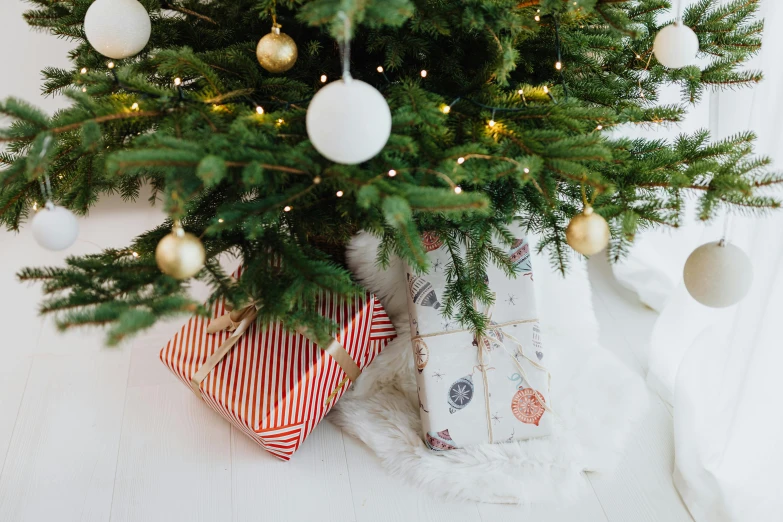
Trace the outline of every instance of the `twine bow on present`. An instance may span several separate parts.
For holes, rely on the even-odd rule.
[[[232,310],[228,313],[214,319],[210,323],[207,329],[207,334],[215,334],[222,331],[228,331],[233,333],[221,345],[198,369],[193,375],[190,381],[191,389],[201,398],[201,384],[212,371],[228,354],[235,346],[239,340],[256,321],[258,314],[258,309],[255,303],[237,310]],[[337,339],[333,339],[324,351],[339,365],[346,375],[338,385],[325,400],[324,405],[325,407],[345,386],[354,381],[361,375],[362,371],[345,348]],[[296,331],[315,344],[317,344],[305,330],[301,328]]]

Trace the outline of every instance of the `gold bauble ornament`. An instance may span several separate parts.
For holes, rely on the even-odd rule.
[[[256,50],[257,58],[263,68],[272,73],[282,73],[292,68],[296,62],[298,57],[298,50],[296,44],[292,38],[286,34],[280,31],[281,27],[278,23],[274,23],[271,32],[260,39]]]
[[[201,241],[192,234],[186,232],[177,221],[172,231],[160,241],[156,249],[156,262],[162,272],[175,278],[181,280],[187,279],[194,276],[205,266],[205,250]]]
[[[609,227],[605,219],[594,211],[591,206],[586,206],[583,213],[577,215],[572,218],[566,230],[566,238],[569,245],[576,251],[586,256],[595,254],[603,250],[608,244],[610,237],[610,232]]]

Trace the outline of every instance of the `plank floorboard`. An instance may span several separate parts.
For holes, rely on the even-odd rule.
[[[18,522],[108,520],[112,493],[129,359],[127,351],[105,351],[88,355],[60,356],[40,355],[33,358],[0,480],[0,520]]]
[[[111,522],[172,522],[177,521],[200,522],[230,521],[231,517],[232,495],[231,460],[231,427],[179,382],[173,382],[169,385],[136,387],[128,389],[115,479],[111,513]]]

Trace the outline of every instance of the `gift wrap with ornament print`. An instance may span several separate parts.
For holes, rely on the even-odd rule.
[[[423,237],[430,261],[430,273],[416,276],[409,268],[406,274],[413,349],[418,374],[417,379],[420,411],[426,445],[436,451],[448,450],[481,443],[501,443],[549,435],[553,429],[553,416],[550,398],[550,375],[545,366],[546,359],[537,318],[530,248],[526,239],[517,239],[507,253],[518,268],[517,278],[509,278],[499,267],[491,266],[487,274],[489,287],[496,295],[495,306],[486,311],[492,326],[485,337],[477,340],[472,333],[461,328],[457,323],[442,316],[442,296],[447,282],[445,270],[450,261],[450,255],[437,239],[425,233]]]
[[[345,392],[351,382],[340,364],[324,350],[302,335],[287,331],[278,323],[264,327],[254,320],[233,347],[198,386],[199,395],[209,406],[266,450],[282,460],[288,460],[308,435]],[[344,298],[329,294],[318,300],[321,314],[332,319],[341,327],[335,338],[360,369],[364,369],[396,335],[393,325],[377,298],[372,295]],[[212,319],[192,317],[161,351],[160,356],[164,364],[188,386],[192,386],[191,380],[201,366],[233,333],[229,331],[207,332],[208,325],[229,313],[224,300],[218,300],[212,308]]]

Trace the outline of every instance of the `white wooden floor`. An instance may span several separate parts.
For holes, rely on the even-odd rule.
[[[17,283],[13,275],[21,266],[57,264],[64,256],[40,250],[27,232],[20,235],[0,232],[0,425],[0,522],[42,521],[261,521],[496,521],[683,522],[691,520],[670,481],[673,455],[671,414],[659,399],[633,439],[623,463],[614,475],[587,475],[584,500],[572,506],[526,508],[441,502],[387,475],[369,450],[326,421],[318,427],[292,461],[285,464],[268,455],[230,427],[169,374],[157,358],[158,350],[182,320],[177,320],[116,349],[101,349],[102,334],[91,330],[57,334],[50,322],[35,315],[41,290]],[[590,269],[595,288],[594,305],[602,326],[602,342],[641,376],[646,372],[646,338],[655,316],[617,286],[604,262],[592,261]],[[93,252],[99,247],[124,246],[129,238],[159,221],[158,210],[111,200],[103,202],[89,220],[82,221],[82,234],[72,253]]]

